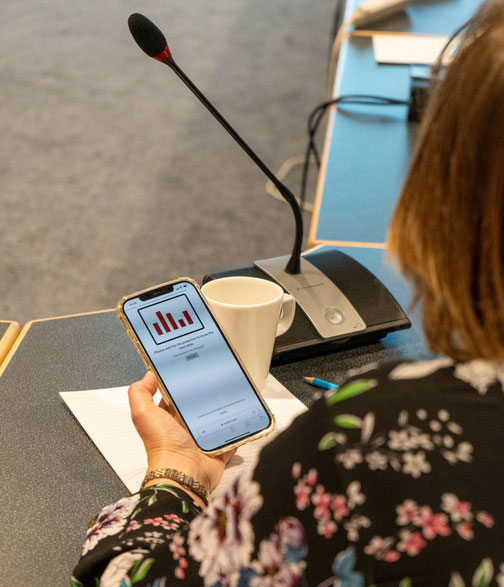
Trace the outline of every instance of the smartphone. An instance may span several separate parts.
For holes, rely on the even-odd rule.
[[[119,301],[116,311],[147,368],[157,375],[160,390],[166,402],[173,407],[180,420],[201,450],[214,455],[268,434],[274,427],[274,418],[233,347],[204,299],[196,282],[189,278],[180,279],[126,296]]]

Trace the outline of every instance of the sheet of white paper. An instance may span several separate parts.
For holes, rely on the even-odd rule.
[[[391,34],[378,34],[372,36],[375,60],[379,63],[386,64],[424,64],[428,65],[435,64],[449,37],[442,35]]]
[[[126,387],[104,389],[60,392],[60,395],[81,425],[131,493],[137,491],[146,472],[147,462],[143,444],[131,421]],[[308,409],[270,374],[262,395],[275,416],[276,422],[275,431],[267,437],[246,444],[239,448],[227,467],[222,480],[214,495],[219,495],[230,485],[235,476],[253,466],[260,450],[275,435],[288,426],[293,419]]]

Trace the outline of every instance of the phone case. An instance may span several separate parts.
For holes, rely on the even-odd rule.
[[[123,297],[119,300],[116,309],[116,313],[124,327],[129,337],[147,369],[151,371],[155,374],[158,381],[159,389],[165,401],[175,412],[179,421],[188,431],[192,435],[185,423],[175,403],[163,383],[149,357],[143,348],[141,343],[133,330],[130,326],[127,318],[124,313],[123,308],[124,303],[130,299],[138,296],[166,286],[183,282],[190,282],[196,289],[204,304],[218,326],[222,335],[231,349],[237,361],[243,370],[270,418],[270,425],[265,429],[256,433],[251,436],[229,444],[224,447],[211,451],[207,451],[198,447],[203,453],[213,456],[229,451],[254,440],[268,435],[273,431],[275,423],[275,418],[252,379],[245,365],[242,361],[232,343],[206,301],[197,282],[190,278],[186,277],[182,277],[145,289]]]

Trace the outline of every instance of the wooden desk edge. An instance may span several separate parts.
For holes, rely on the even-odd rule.
[[[4,323],[10,323],[6,331],[3,336],[0,340],[0,367],[2,366],[3,362],[14,344],[21,330],[20,324],[14,321],[0,321]]]
[[[4,348],[4,340],[9,332],[10,326],[0,343],[0,378],[17,351],[28,331],[34,323],[63,319],[74,317],[104,313],[114,311],[113,309],[107,309],[105,310],[101,310],[53,317],[37,319],[32,320],[26,323],[21,330],[19,323],[13,322],[12,325],[12,333],[10,336],[10,344],[5,346],[5,355],[1,355]]]
[[[312,242],[308,252],[313,248],[317,247],[321,247],[327,245],[331,246],[346,247],[364,248],[385,249],[387,248],[386,243],[367,242],[347,241],[320,240],[316,240]]]
[[[355,29],[349,32],[349,37],[362,37],[385,36],[405,36],[416,37],[420,36],[425,37],[446,37],[447,35],[422,32],[402,31],[391,31],[377,30],[359,29]]]
[[[312,215],[308,237],[308,241],[307,245],[309,249],[317,244],[316,235],[319,222],[326,176],[330,147],[334,124],[334,120],[335,106],[331,106],[329,113],[329,120],[328,120],[322,155],[321,166],[319,172],[314,202],[314,207]]]
[[[316,239],[316,235],[319,222],[327,171],[331,143],[334,125],[334,118],[338,107],[334,104],[329,107],[329,114],[323,148],[314,201],[314,207],[311,220],[307,243],[307,247],[311,248],[322,242]],[[332,93],[332,97],[337,97],[341,83],[342,69],[341,65],[345,60],[348,43],[348,38],[346,38],[341,45],[340,51],[337,62],[337,66]],[[346,8],[349,9],[349,4]]]

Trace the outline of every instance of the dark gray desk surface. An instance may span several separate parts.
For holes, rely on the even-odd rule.
[[[310,245],[326,242],[384,243],[390,218],[409,164],[419,125],[407,122],[408,106],[346,106],[331,110],[324,153],[325,173],[319,179],[317,198],[320,202],[320,211],[313,216],[310,237]],[[371,94],[403,100],[409,100],[410,76],[408,66],[377,64],[374,58],[371,37],[352,36],[342,46],[338,68],[338,81],[335,91],[336,95]],[[440,34],[451,34],[474,13],[481,0],[452,0],[428,1],[414,2],[404,12],[371,28],[379,30]],[[349,2],[348,14],[360,2]]]
[[[0,582],[11,587],[31,584],[41,586],[65,585],[79,554],[89,519],[105,505],[125,495],[127,491],[59,397],[58,391],[85,389],[125,385],[143,376],[144,368],[113,311],[42,321],[32,323],[0,380],[0,416],[2,435],[2,449],[0,455],[0,486],[3,503],[0,530]],[[306,403],[310,403],[313,390],[300,380],[304,375],[314,375],[341,383],[347,369],[379,360],[421,357],[426,351],[417,321],[412,329],[391,334],[380,343],[275,367],[271,370],[278,379]],[[402,305],[408,306],[409,289],[397,275],[383,264],[383,249],[349,249],[345,250],[358,259],[386,283]]]

